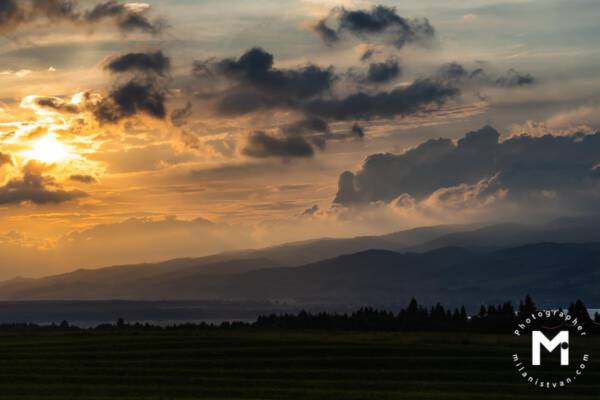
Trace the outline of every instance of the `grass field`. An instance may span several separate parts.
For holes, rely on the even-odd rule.
[[[247,332],[170,333],[54,334],[19,336],[0,336],[0,399],[320,399],[324,400],[385,399],[598,399],[600,395],[600,373],[593,358],[594,353],[600,356],[600,341],[590,341],[592,359],[584,377],[570,388],[559,390],[536,388],[525,383],[514,370],[511,358],[517,344],[509,337],[488,335],[383,333],[379,334],[253,333]]]

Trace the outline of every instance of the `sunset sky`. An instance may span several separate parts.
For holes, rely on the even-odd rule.
[[[422,225],[502,221],[536,222],[564,215],[598,213],[600,166],[600,48],[600,9],[596,0],[472,0],[340,1],[292,0],[220,1],[173,0],[142,3],[54,0],[0,0],[0,279],[51,274],[79,268],[192,256],[321,237],[378,234]]]

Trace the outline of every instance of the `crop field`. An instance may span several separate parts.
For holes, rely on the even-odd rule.
[[[454,334],[355,333],[161,332],[80,333],[15,335],[0,335],[0,399],[32,399],[316,399],[329,400],[378,399],[461,399],[598,399],[600,395],[600,364],[594,362],[593,354],[600,356],[600,341],[589,340],[586,346],[592,358],[582,378],[569,387],[557,390],[537,388],[524,382],[514,369],[511,357],[517,347],[525,353],[527,349],[507,336]]]

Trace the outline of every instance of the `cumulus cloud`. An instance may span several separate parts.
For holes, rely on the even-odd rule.
[[[129,71],[148,73],[155,73],[162,76],[170,70],[170,59],[164,55],[162,51],[155,51],[157,52],[141,53],[127,53],[109,60],[105,68],[110,71],[116,73],[131,72]]]
[[[270,135],[264,132],[256,132],[249,137],[247,145],[242,151],[244,155],[255,158],[281,157],[284,158],[301,158],[312,157],[314,153],[313,147],[303,137],[299,136],[278,137]]]
[[[333,9],[329,17],[318,22],[313,29],[323,40],[328,45],[338,42],[344,33],[349,33],[362,39],[370,39],[374,37],[390,41],[396,48],[401,48],[408,44],[423,44],[429,42],[435,35],[435,30],[428,20],[424,18],[409,19],[399,15],[395,8],[378,5],[368,10],[348,10],[344,8]],[[337,30],[327,25],[331,16],[337,25]]]
[[[100,123],[113,123],[140,113],[159,119],[164,119],[167,113],[165,105],[166,101],[167,91],[165,79],[161,79],[170,68],[170,60],[160,51],[152,53],[129,53],[111,59],[106,66],[109,71],[120,74],[128,72],[136,73],[127,83],[121,83],[94,107],[94,114]]]
[[[38,163],[33,162],[29,162],[23,169],[22,177],[11,179],[2,186],[0,186],[0,204],[18,204],[26,202],[30,202],[38,205],[62,203],[86,196],[84,192],[73,190],[63,190],[53,177],[48,175],[44,175],[46,167]]]
[[[368,68],[367,77],[368,82],[373,83],[386,83],[394,80],[401,76],[401,69],[398,60],[394,58],[390,58],[384,62],[371,63]]]
[[[114,123],[126,118],[131,117],[139,113],[145,114],[155,118],[162,119],[166,116],[166,93],[164,89],[154,81],[134,79],[118,87],[110,92],[109,96],[102,100],[95,109],[94,113],[99,122],[104,123]]]
[[[592,133],[596,131],[600,130],[600,106],[591,104],[560,112],[543,121],[534,121],[530,120],[523,124],[516,124],[511,127],[510,131],[513,136],[526,134],[536,136],[542,136],[550,133],[554,135],[570,135],[582,132]]]
[[[381,201],[390,202],[403,198],[411,198],[418,202],[428,199],[431,204],[452,204],[462,197],[469,201],[461,201],[467,207],[474,202],[501,198],[524,206],[535,205],[540,208],[554,206],[563,210],[594,211],[598,211],[597,201],[600,196],[599,167],[600,133],[563,136],[546,135],[542,137],[521,136],[499,141],[500,134],[491,127],[487,126],[477,131],[470,132],[457,142],[447,139],[430,140],[399,155],[387,154],[376,154],[368,157],[357,174],[346,170],[340,177],[335,203],[350,205]]]
[[[373,93],[358,92],[343,98],[334,99],[316,99],[305,103],[304,108],[308,113],[324,118],[330,118],[338,120],[384,118],[392,118],[396,116],[404,116],[424,110],[427,106],[441,106],[449,99],[460,94],[459,89],[450,85],[430,79],[419,79],[405,87],[399,87],[392,90]]]
[[[311,64],[294,69],[278,69],[273,67],[274,61],[273,55],[260,48],[252,48],[237,59],[226,59],[215,61],[198,61],[194,63],[194,74],[201,78],[223,78],[233,83],[234,87],[227,91],[219,106],[219,111],[224,114],[240,115],[266,107],[288,107],[302,100],[312,98],[329,90],[335,77],[332,68],[322,68]]]

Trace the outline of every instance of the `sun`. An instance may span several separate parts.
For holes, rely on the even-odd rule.
[[[29,158],[46,163],[57,163],[62,162],[72,157],[72,155],[68,146],[58,140],[54,134],[49,134],[35,141],[30,150],[25,152],[24,155]]]

